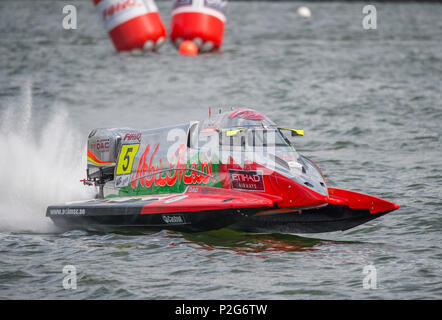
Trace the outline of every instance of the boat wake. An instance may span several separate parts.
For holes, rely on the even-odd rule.
[[[19,96],[4,108],[0,109],[0,148],[1,152],[0,161],[0,175],[2,182],[0,186],[0,231],[19,232],[52,232],[56,230],[55,226],[45,215],[47,204],[89,198],[91,194],[78,181],[85,176],[86,156],[80,157],[79,154],[86,155],[85,148],[75,129],[68,123],[68,113],[58,106],[53,108],[47,120],[40,120],[33,108],[32,83],[29,79],[23,85]]]

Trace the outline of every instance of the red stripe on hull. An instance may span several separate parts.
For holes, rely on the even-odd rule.
[[[395,210],[400,208],[400,206],[392,202],[376,197],[352,191],[344,190],[343,189],[329,188],[329,192],[330,198],[328,203],[338,205],[343,205],[347,206],[352,209],[369,209],[370,213],[373,214]]]
[[[186,212],[209,211],[223,210],[228,209],[259,208],[271,208],[273,205],[273,201],[266,198],[248,193],[232,190],[226,190],[218,188],[194,186],[196,187],[189,187],[185,193],[167,197],[143,206],[140,214],[156,214],[167,213]]]

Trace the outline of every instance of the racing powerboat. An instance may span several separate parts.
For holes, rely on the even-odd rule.
[[[329,188],[319,167],[312,161],[296,151],[293,140],[304,134],[303,130],[279,127],[266,116],[254,110],[243,108],[209,115],[207,119],[158,129],[142,130],[127,128],[101,128],[92,130],[88,137],[87,160],[87,177],[82,183],[96,188],[97,194],[94,199],[49,206],[46,213],[57,226],[71,228],[102,229],[168,229],[182,231],[207,231],[225,227],[246,232],[271,233],[316,233],[346,230],[367,222],[399,208],[397,204],[369,195],[337,188]]]

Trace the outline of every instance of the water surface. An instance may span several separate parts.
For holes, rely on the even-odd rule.
[[[441,146],[442,8],[441,4],[395,3],[377,3],[378,30],[362,29],[362,3],[311,3],[312,18],[305,20],[297,17],[298,2],[236,2],[229,5],[223,54],[182,58],[168,42],[157,54],[116,54],[90,1],[71,1],[78,9],[78,29],[68,31],[61,28],[63,1],[1,1],[0,6],[0,151],[0,298],[5,299],[412,299],[438,299],[442,297],[441,267],[442,150]],[[115,126],[150,128],[204,118],[209,108],[250,106],[266,114],[279,124],[305,130],[306,135],[298,140],[298,151],[315,161],[323,170],[329,185],[375,195],[402,205],[400,210],[349,231],[316,235],[253,235],[224,230],[195,234],[162,231],[138,234],[94,233],[78,230],[62,233],[44,215],[47,204],[90,196],[77,181],[85,175],[84,149],[87,135],[92,127]],[[78,275],[76,290],[63,290],[64,265],[75,265]],[[372,264],[377,269],[377,290],[363,289],[364,267]],[[159,2],[160,13],[168,27],[170,18],[170,2]]]

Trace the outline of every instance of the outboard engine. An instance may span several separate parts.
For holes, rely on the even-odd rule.
[[[114,170],[121,143],[121,136],[118,129],[93,129],[88,137],[87,162],[87,176],[89,180],[95,180],[99,183],[103,183],[114,179]]]

